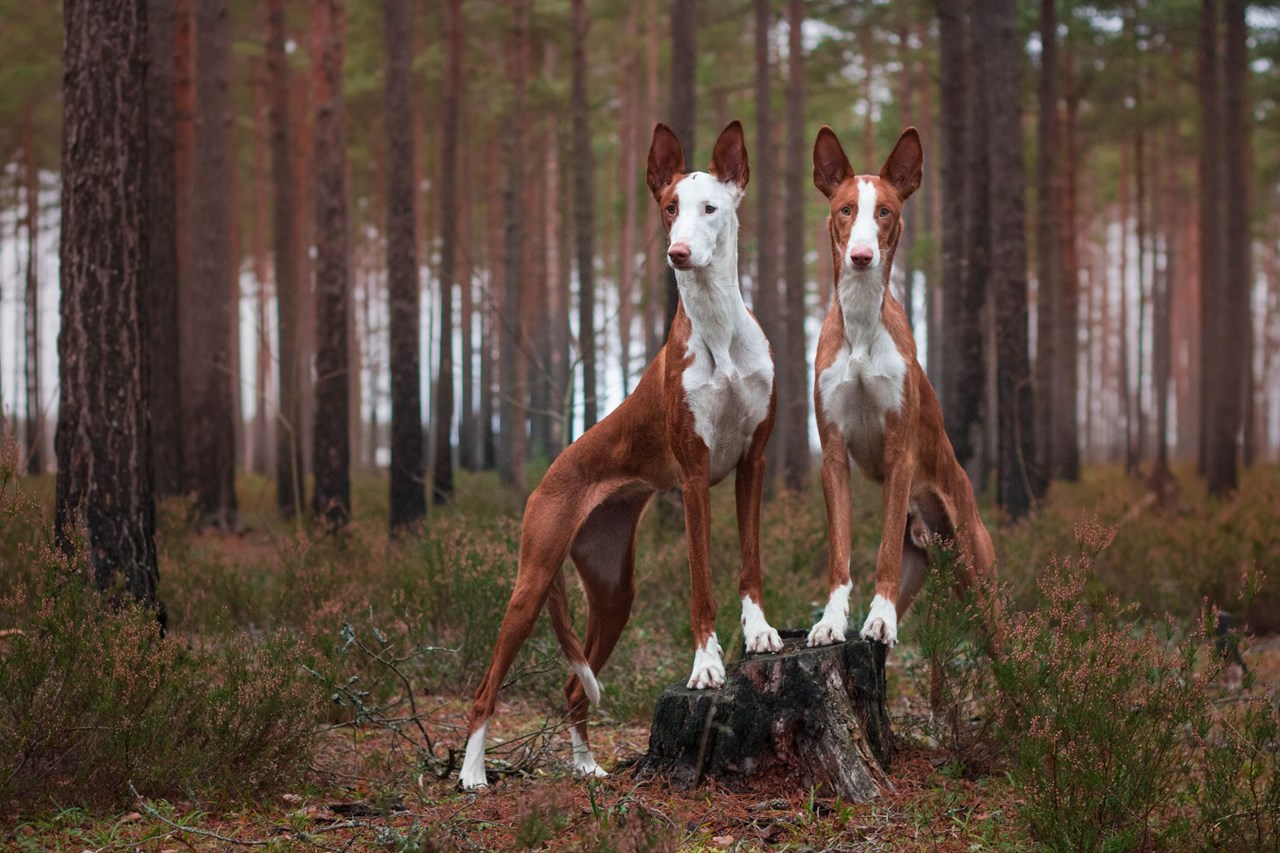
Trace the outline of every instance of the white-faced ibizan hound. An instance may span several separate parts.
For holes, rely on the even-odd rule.
[[[574,672],[565,688],[577,774],[603,776],[587,743],[587,700],[600,701],[595,675],[608,659],[630,614],[634,593],[633,571],[636,527],[654,492],[679,486],[683,492],[692,592],[692,625],[695,649],[689,688],[721,687],[726,676],[716,635],[709,552],[710,488],[735,470],[741,560],[740,589],[745,648],[753,652],[781,651],[781,639],[764,617],[758,530],[766,443],[772,429],[775,407],[774,369],[767,339],[742,300],[737,273],[738,207],[748,181],[748,161],[739,121],[724,129],[715,146],[709,173],[685,173],[683,152],[675,135],[664,124],[656,126],[646,175],[670,239],[668,257],[679,285],[680,303],[667,342],[625,402],[558,456],[528,501],[524,514],[517,578],[488,672],[475,694],[461,784],[467,790],[485,786],[484,739],[500,685],[545,603],[555,632]],[[585,649],[580,645],[569,617],[562,566],[571,557],[587,594],[588,622]]]
[[[875,593],[860,636],[892,645],[897,642],[897,624],[924,583],[928,565],[927,543],[932,534],[960,546],[957,583],[962,590],[992,571],[995,550],[981,520],[970,481],[954,455],[935,392],[917,360],[915,343],[903,309],[889,291],[890,269],[901,233],[903,204],[922,182],[923,151],[915,127],[905,130],[878,175],[855,175],[835,134],[825,125],[817,136],[813,156],[813,183],[830,201],[828,224],[835,277],[834,296],[820,335],[815,364],[815,403],[822,450],[822,482],[827,509],[829,537],[829,597],[823,616],[810,632],[809,646],[843,642],[847,626],[851,540],[850,457],[868,478],[883,485],[883,529],[877,559]]]

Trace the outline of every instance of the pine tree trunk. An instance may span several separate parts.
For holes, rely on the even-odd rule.
[[[525,234],[523,157],[527,84],[528,0],[512,0],[514,24],[509,58],[511,82],[514,91],[511,112],[503,137],[503,159],[507,172],[502,204],[503,259],[500,325],[501,330],[499,376],[501,442],[498,448],[498,468],[501,479],[521,505],[527,490],[525,479],[526,443],[526,388],[520,380],[523,373],[524,337],[519,306],[520,295],[524,281],[524,248]]]
[[[497,368],[503,336],[500,318],[503,245],[503,206],[494,204],[492,200],[500,197],[498,169],[489,169],[486,190],[488,223],[486,228],[489,237],[487,250],[488,284],[482,291],[482,330],[480,376],[481,467],[485,470],[497,469],[497,436],[494,424],[494,373]],[[490,142],[487,160],[491,163],[499,163],[497,142]]]
[[[1215,336],[1214,391],[1211,423],[1207,483],[1211,495],[1233,494],[1238,485],[1237,462],[1245,408],[1244,394],[1252,388],[1249,343],[1252,325],[1250,300],[1252,268],[1249,217],[1248,147],[1247,36],[1244,0],[1223,0],[1223,93],[1222,126],[1224,173],[1222,192],[1224,243],[1221,291],[1211,294],[1218,317]]]
[[[1134,139],[1135,185],[1135,206],[1136,210],[1135,229],[1137,257],[1137,328],[1135,352],[1136,364],[1135,390],[1133,404],[1135,427],[1126,454],[1126,471],[1132,476],[1139,476],[1144,453],[1146,424],[1144,397],[1146,310],[1148,281],[1147,266],[1148,257],[1147,246],[1148,237],[1146,151],[1146,143],[1141,114],[1143,97],[1141,65],[1138,70],[1135,101],[1139,116]]]
[[[1055,442],[1058,437],[1057,418],[1068,416],[1055,410],[1063,398],[1058,386],[1065,372],[1058,367],[1057,345],[1060,339],[1058,327],[1069,322],[1061,307],[1060,267],[1057,254],[1059,236],[1056,212],[1058,197],[1056,180],[1058,131],[1057,126],[1057,23],[1054,0],[1041,0],[1039,26],[1041,47],[1038,95],[1038,132],[1036,156],[1037,337],[1035,378],[1036,404],[1036,431],[1040,446],[1040,484],[1047,486],[1050,479],[1062,476],[1062,459]]]
[[[1075,55],[1069,49],[1063,74],[1066,100],[1064,119],[1057,131],[1062,141],[1061,181],[1053,181],[1057,204],[1061,209],[1056,234],[1050,233],[1048,239],[1060,246],[1056,257],[1059,273],[1056,281],[1058,318],[1050,332],[1057,336],[1053,368],[1055,376],[1050,385],[1050,393],[1054,395],[1052,444],[1055,476],[1070,482],[1078,481],[1080,474],[1080,442],[1078,422],[1080,264],[1078,238],[1078,154],[1076,138],[1079,97],[1075,83]]]
[[[646,218],[645,240],[646,254],[645,272],[646,286],[644,315],[646,352],[646,363],[654,360],[665,341],[662,335],[666,328],[662,321],[665,302],[666,265],[658,218],[651,215]],[[659,116],[658,73],[659,63],[658,0],[648,0],[645,8],[646,26],[646,107],[647,121],[640,131],[645,145]]]
[[[981,429],[980,411],[985,373],[982,339],[982,307],[985,301],[985,275],[976,283],[968,271],[970,264],[979,265],[976,258],[971,258],[970,220],[983,221],[986,209],[976,210],[975,199],[970,199],[968,172],[973,169],[985,175],[986,161],[985,147],[971,157],[968,128],[973,121],[982,121],[981,97],[969,97],[968,45],[967,26],[962,4],[938,0],[941,100],[942,164],[942,198],[943,314],[947,321],[940,364],[942,399],[947,433],[961,465],[971,470],[979,448]],[[985,187],[985,180],[973,180]]]
[[[547,334],[549,347],[547,366],[549,373],[548,390],[548,406],[551,411],[546,451],[549,459],[554,459],[565,446],[572,414],[565,402],[570,399],[570,376],[572,369],[570,356],[569,295],[570,252],[566,250],[567,229],[563,227],[564,195],[560,175],[560,145],[558,116],[553,112],[546,117],[545,139],[545,171],[548,214],[545,218],[545,248],[547,277]],[[553,77],[556,55],[553,45],[548,45],[544,58],[544,69],[548,80]]]
[[[193,367],[189,407],[184,400],[184,459],[193,474],[197,511],[202,522],[226,529],[235,525],[235,404],[233,396],[234,361],[231,353],[232,325],[237,315],[233,301],[232,177],[231,22],[228,0],[202,0],[196,7],[195,141],[193,213],[191,221],[192,263],[191,298],[184,303],[183,351]]]
[[[637,203],[636,180],[638,168],[637,139],[638,103],[636,77],[638,62],[634,46],[637,39],[637,4],[632,4],[628,12],[625,28],[626,46],[618,70],[619,106],[619,172],[618,187],[623,196],[622,202],[623,210],[619,236],[618,291],[619,308],[618,313],[621,381],[624,398],[630,391],[632,374],[631,358],[634,313],[635,239],[637,223]]]
[[[295,216],[294,181],[290,160],[290,94],[288,70],[285,0],[270,0],[268,8],[268,33],[266,50],[269,96],[270,150],[273,199],[272,222],[274,277],[276,286],[278,399],[276,437],[276,472],[277,508],[286,519],[299,514],[303,480],[301,384],[299,301],[298,237]]]
[[[1220,0],[1202,0],[1201,7],[1198,76],[1201,113],[1201,137],[1199,146],[1200,222],[1200,424],[1199,471],[1207,478],[1213,479],[1211,460],[1220,455],[1210,450],[1217,441],[1219,363],[1223,331],[1218,325],[1223,313],[1220,305],[1224,279],[1224,245],[1225,239],[1223,184],[1223,141],[1221,107],[1222,91],[1218,53],[1219,13]]]
[[[312,7],[312,54],[315,108],[313,173],[315,210],[316,410],[313,444],[314,488],[311,511],[333,529],[345,525],[350,513],[349,385],[350,329],[349,243],[346,192],[345,138],[342,75],[344,52],[344,9],[341,0],[314,0]]]
[[[191,493],[195,491],[193,464],[186,456],[192,445],[188,417],[193,407],[192,395],[198,375],[191,344],[192,300],[195,295],[194,258],[194,236],[190,225],[194,208],[195,132],[195,66],[194,13],[192,0],[174,0],[174,163],[175,183],[173,204],[174,208],[177,324],[176,336],[181,353],[173,365],[178,372],[178,408],[173,417],[178,425],[177,439],[180,443],[176,451],[179,467],[176,472],[177,487],[173,494]],[[164,476],[157,470],[156,477]]]
[[[252,243],[252,263],[256,286],[255,297],[255,317],[257,344],[254,384],[255,410],[253,430],[251,471],[265,477],[271,469],[269,434],[270,366],[272,359],[269,329],[269,263],[266,239],[267,233],[267,159],[266,148],[269,137],[266,112],[267,82],[265,64],[255,59],[253,77],[253,196],[250,232]]]
[[[460,336],[461,354],[458,455],[461,467],[469,471],[478,470],[480,462],[478,451],[479,444],[478,421],[475,409],[475,346],[474,323],[476,314],[473,276],[475,272],[471,189],[474,185],[472,163],[465,123],[460,116],[459,130],[460,172],[468,178],[458,196],[458,239],[462,250],[460,258]],[[465,20],[459,8],[457,36],[461,47],[465,37],[463,27]],[[462,97],[465,81],[459,77],[459,97]]]
[[[995,325],[998,440],[998,500],[1013,519],[1027,514],[1033,496],[1032,481],[1035,456],[1033,401],[1027,339],[1027,263],[1020,84],[1022,73],[1022,55],[1017,28],[1016,0],[974,0],[974,23],[983,34],[984,48],[979,53],[987,102],[989,174],[1000,176],[1001,196],[999,204],[989,204],[991,242],[990,291],[994,306]]]
[[[786,129],[787,134],[785,178],[787,188],[785,242],[785,353],[781,359],[785,383],[779,382],[779,420],[787,421],[784,469],[784,481],[788,488],[799,492],[808,485],[809,457],[809,390],[805,322],[806,278],[805,274],[806,234],[804,212],[810,188],[805,178],[805,166],[810,150],[805,130],[805,112],[804,49],[800,30],[805,16],[803,0],[789,0],[789,60]]]
[[[413,124],[414,106],[412,59],[414,15],[411,0],[388,0],[384,5],[386,67],[387,153],[386,170],[387,216],[387,271],[390,336],[391,423],[390,456],[390,524],[393,532],[416,522],[426,515],[420,370],[420,290],[418,274],[415,157]],[[446,6],[445,40],[449,58],[445,70],[443,131],[444,147],[440,197],[444,210],[440,277],[445,308],[451,301],[456,239],[456,149],[457,123],[456,0]],[[436,502],[446,501],[452,493],[452,458],[448,432],[452,419],[451,381],[441,381],[436,402],[437,452],[433,495]],[[441,345],[441,378],[451,377],[453,371],[444,369],[447,348]],[[442,334],[442,340],[452,341],[452,334]],[[441,323],[449,322],[446,309]]]
[[[313,473],[314,429],[316,419],[316,395],[315,368],[316,342],[316,265],[312,255],[316,234],[315,221],[314,150],[315,128],[313,117],[315,99],[312,90],[313,74],[300,74],[293,78],[292,104],[293,128],[294,198],[295,210],[306,212],[297,218],[297,253],[299,348],[301,426],[300,432],[305,474]],[[305,498],[299,492],[299,506]]]
[[[770,0],[754,0],[755,20],[755,91],[757,118],[755,144],[750,158],[752,190],[757,200],[756,240],[758,256],[755,280],[754,313],[775,353],[781,356],[784,330],[781,320],[776,232],[770,227],[771,219],[778,205],[777,147],[772,95],[773,68],[770,60],[769,45],[774,16]],[[765,486],[766,494],[771,494],[782,467],[783,454],[775,451],[767,454],[768,475]],[[774,447],[785,447],[785,425],[778,421],[775,426]]]
[[[1150,484],[1153,491],[1161,498],[1167,495],[1171,480],[1168,446],[1169,414],[1169,388],[1171,377],[1171,295],[1175,277],[1175,257],[1172,235],[1177,234],[1179,230],[1176,218],[1177,204],[1173,187],[1174,144],[1170,134],[1157,161],[1163,165],[1159,179],[1156,231],[1159,240],[1157,257],[1164,257],[1164,270],[1157,267],[1153,284],[1153,376],[1156,413],[1155,454]]]
[[[65,0],[65,23],[60,273],[61,285],[59,353],[60,404],[56,440],[58,462],[55,532],[62,551],[71,553],[82,529],[94,582],[101,588],[125,593],[141,601],[155,602],[157,579],[148,412],[148,300],[143,278],[147,273],[149,238],[146,207],[149,194],[138,190],[147,181],[146,0]]]
[[[682,145],[686,164],[691,168],[696,161],[695,137],[696,127],[696,83],[697,61],[696,43],[697,15],[696,0],[671,0],[670,9],[671,45],[669,125]],[[662,332],[662,342],[666,342],[679,302],[679,295],[674,270],[667,268],[665,279],[665,319]]]
[[[902,283],[902,303],[909,328],[915,332],[915,248],[920,217],[927,208],[927,202],[922,193],[919,211],[904,218],[901,239],[895,253],[896,265],[900,272]],[[899,7],[899,18],[898,35],[903,72],[896,75],[898,86],[897,97],[902,118],[900,123],[905,126],[916,126],[916,92],[913,85],[913,76],[909,71],[913,66],[910,56],[910,33],[902,7]]]
[[[39,285],[38,267],[39,261],[39,172],[35,157],[34,130],[31,106],[24,110],[23,147],[23,177],[25,224],[27,241],[24,298],[24,329],[26,412],[25,435],[27,451],[26,470],[29,475],[38,475],[44,472],[44,430],[41,388]]]
[[[536,458],[547,458],[550,439],[550,398],[549,375],[546,368],[550,355],[550,339],[547,322],[549,271],[547,263],[546,229],[535,225],[528,230],[526,246],[525,284],[521,292],[521,306],[522,328],[526,331],[529,369],[528,391],[529,453]],[[551,211],[551,203],[547,192],[545,171],[532,168],[527,191],[527,204],[531,210]]]
[[[572,0],[572,31],[573,35],[571,115],[575,166],[573,170],[575,229],[579,291],[579,346],[582,365],[583,431],[594,425],[598,418],[596,360],[594,262],[593,160],[592,156],[590,118],[587,90],[587,66],[586,47],[588,28],[585,0]]]

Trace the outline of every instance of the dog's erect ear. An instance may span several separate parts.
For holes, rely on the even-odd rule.
[[[680,142],[672,130],[663,123],[658,123],[655,128],[648,159],[647,174],[647,183],[656,201],[660,198],[662,191],[668,186],[675,175],[684,171],[684,156]]]
[[[827,198],[831,197],[841,184],[855,174],[843,149],[836,135],[829,126],[824,125],[819,131],[815,142],[813,154],[813,183]]]
[[[749,167],[742,126],[738,120],[733,120],[722,132],[716,142],[711,159],[710,173],[722,182],[735,184],[740,190],[746,188],[749,178]]]
[[[893,150],[880,171],[880,177],[895,187],[901,199],[905,200],[919,188],[922,180],[923,154],[922,145],[917,129],[909,126],[901,135]]]

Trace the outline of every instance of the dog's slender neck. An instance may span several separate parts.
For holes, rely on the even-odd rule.
[[[715,349],[713,342],[727,346],[731,342],[738,319],[747,313],[741,292],[738,273],[738,220],[735,212],[730,215],[709,262],[706,266],[688,270],[676,270],[675,274],[682,304],[695,333]]]
[[[851,349],[865,349],[883,330],[882,312],[887,298],[893,255],[893,250],[887,253],[879,267],[863,271],[851,269],[846,265],[842,265],[836,284],[836,295],[841,309],[845,340]]]

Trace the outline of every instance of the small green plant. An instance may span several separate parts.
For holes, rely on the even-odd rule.
[[[930,734],[952,757],[946,771],[956,776],[969,778],[989,772],[998,761],[993,720],[987,701],[994,691],[994,678],[986,632],[991,618],[981,602],[990,601],[997,591],[968,589],[958,594],[955,585],[955,566],[961,555],[955,550],[935,542],[930,545],[930,570],[913,621],[921,664],[909,670],[916,679],[926,679],[930,710]]]

